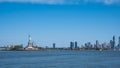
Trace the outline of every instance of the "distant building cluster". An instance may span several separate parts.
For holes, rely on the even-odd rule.
[[[120,37],[118,38],[119,42],[118,40],[118,45],[116,45],[115,38],[115,37],[114,35],[112,40],[109,41],[111,42],[105,43],[107,42],[102,43],[101,45],[97,39],[95,44],[91,44],[90,42],[86,43],[85,44],[85,45],[80,48],[82,49],[97,49],[95,50],[104,49],[104,50],[107,49],[105,50],[112,49],[119,49],[120,47]]]
[[[71,50],[79,48],[78,47],[77,41],[73,42],[70,42],[70,48]]]
[[[105,42],[101,44],[100,44],[98,40],[96,40],[95,44],[91,44],[91,42],[88,42],[83,45],[79,46],[78,47],[78,42],[76,41],[73,42],[73,41],[70,42],[70,46],[66,48],[60,48],[56,47],[56,43],[51,44],[54,46],[52,47],[50,47],[46,46],[46,48],[42,47],[39,47],[33,44],[32,40],[31,42],[31,37],[29,34],[28,39],[28,43],[26,47],[22,47],[24,46],[22,44],[18,45],[9,45],[5,47],[0,47],[0,50],[36,50],[49,49],[53,49],[51,50],[55,49],[59,49],[62,50],[60,49],[67,50],[112,50],[116,49],[120,50],[120,36],[118,39],[118,44],[116,44],[115,37],[114,35],[111,41],[110,39],[110,42],[107,43]]]
[[[0,50],[37,50],[41,49],[41,47],[35,46],[34,46],[32,41],[31,40],[31,36],[29,34],[28,39],[28,43],[26,47],[23,47],[22,43],[21,45],[9,45],[6,47],[0,47]]]

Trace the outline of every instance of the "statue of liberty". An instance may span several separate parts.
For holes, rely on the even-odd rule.
[[[32,47],[33,45],[31,40],[31,36],[29,34],[28,39],[28,47]]]
[[[28,39],[30,43],[31,41],[31,36],[29,34]]]
[[[28,44],[26,48],[24,49],[27,50],[35,50],[37,49],[33,46],[33,42],[31,41],[31,37],[32,36],[28,35]]]

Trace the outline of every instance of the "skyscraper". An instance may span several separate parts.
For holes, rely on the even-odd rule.
[[[99,41],[97,39],[96,41],[96,45],[98,48],[99,44]]]
[[[77,43],[77,41],[75,41],[75,48],[78,48]]]
[[[54,43],[53,43],[53,47],[54,49],[56,44]]]
[[[120,36],[118,39],[118,46],[120,49]]]
[[[111,39],[110,41],[110,47],[112,48],[113,45],[113,41]]]
[[[115,46],[115,36],[113,36],[113,39],[111,48],[114,48]]]
[[[70,42],[70,49],[72,50],[74,47],[74,42]]]

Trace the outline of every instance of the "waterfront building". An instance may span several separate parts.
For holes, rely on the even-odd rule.
[[[87,49],[91,49],[92,48],[92,44],[89,42],[87,43],[85,43],[85,48]]]
[[[105,47],[104,43],[103,42],[101,47],[102,47],[103,50]]]
[[[70,48],[71,50],[74,49],[74,42],[70,42]]]
[[[112,40],[108,43],[106,42],[104,42],[101,46],[102,49],[110,49],[111,47],[111,43],[110,43]]]
[[[96,47],[97,48],[101,48],[101,47],[98,40],[96,40],[96,45],[95,43]]]
[[[110,47],[112,48],[113,45],[113,41],[111,39],[110,41]]]
[[[99,46],[99,42],[100,41],[96,40],[96,46]]]
[[[88,46],[86,42],[85,44],[85,48],[88,48]]]
[[[53,44],[53,48],[55,49],[56,48],[56,44],[54,42]]]
[[[0,51],[5,50],[7,50],[7,47],[0,47]]]
[[[118,48],[120,48],[120,36],[118,39]]]
[[[77,41],[75,41],[75,48],[78,48]]]
[[[113,36],[113,40],[111,42],[111,48],[113,49],[115,46],[115,36]]]
[[[115,36],[113,36],[113,49],[115,46]]]
[[[105,41],[102,45],[102,48],[105,49],[107,48],[107,43]]]

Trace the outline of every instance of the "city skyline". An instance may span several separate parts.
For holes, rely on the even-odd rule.
[[[96,39],[97,41],[98,39],[99,43],[110,42],[108,41],[112,40],[112,36],[115,36],[116,38],[116,42],[118,45],[118,38],[120,35],[120,30],[119,32],[120,26],[119,28],[120,24],[120,8],[120,1],[118,0],[112,0],[107,2],[107,4],[105,0],[102,0],[100,3],[96,2],[90,2],[85,4],[81,2],[82,3],[76,3],[72,2],[73,0],[70,2],[66,2],[62,4],[61,3],[52,1],[54,3],[48,4],[51,2],[47,2],[47,0],[43,3],[33,3],[13,2],[9,2],[9,0],[6,0],[6,2],[3,2],[3,0],[0,0],[0,46],[2,46],[12,44],[23,44],[25,47],[27,44],[28,40],[27,36],[30,35],[32,36],[32,40],[36,43],[35,44],[42,46],[51,46],[52,48],[52,44],[55,43],[57,47],[67,47],[69,46],[69,42],[73,41],[77,41],[79,46],[82,45],[87,42],[95,43]],[[62,1],[64,0],[60,0],[58,1]],[[12,0],[15,1],[17,0]],[[79,1],[81,0],[76,0]],[[21,0],[23,1],[25,0]],[[26,0],[28,1],[30,0]],[[91,0],[93,1],[95,0]]]

